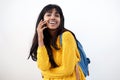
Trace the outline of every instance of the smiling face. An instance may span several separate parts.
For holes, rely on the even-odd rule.
[[[44,21],[45,21],[48,23],[46,24],[47,26],[50,30],[54,30],[58,28],[60,24],[60,14],[55,10],[57,9],[51,9],[53,10],[49,10],[49,11],[45,13],[44,17]]]

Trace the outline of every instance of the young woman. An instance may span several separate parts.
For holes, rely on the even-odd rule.
[[[37,61],[38,68],[40,69],[43,77],[43,80],[85,80],[85,77],[80,67],[75,65],[80,61],[80,56],[77,47],[76,40],[75,36],[71,31],[64,28],[64,17],[63,13],[61,9],[58,5],[52,4],[48,4],[50,5],[45,6],[42,10],[38,17],[36,25],[35,34],[34,36],[32,45],[30,51],[30,55],[34,61]],[[62,35],[62,45],[60,42],[60,35]]]

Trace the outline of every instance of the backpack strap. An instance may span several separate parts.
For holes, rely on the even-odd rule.
[[[62,47],[62,34],[60,34],[60,43]]]

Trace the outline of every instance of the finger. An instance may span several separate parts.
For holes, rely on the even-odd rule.
[[[41,20],[39,24],[37,25],[41,28],[43,28],[46,23],[46,21]]]
[[[47,21],[43,21],[43,25],[47,23]]]
[[[47,28],[46,26],[42,28],[42,31]]]
[[[40,25],[41,24],[43,20],[40,20],[39,24],[37,25]]]

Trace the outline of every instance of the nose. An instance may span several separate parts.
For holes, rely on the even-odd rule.
[[[51,19],[55,19],[55,15],[51,15]]]

